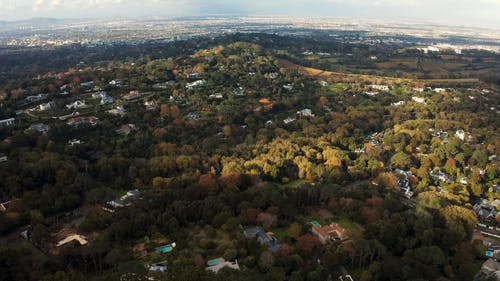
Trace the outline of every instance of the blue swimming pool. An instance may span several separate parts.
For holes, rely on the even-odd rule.
[[[321,224],[315,220],[310,222],[312,223],[311,224],[314,226],[322,227],[321,226]]]
[[[156,249],[157,253],[167,253],[172,251],[173,249],[174,248],[170,245],[165,245],[167,246],[163,246]]]
[[[225,261],[224,260],[223,258],[216,258],[218,259],[209,260],[207,263],[207,265],[212,266],[219,264]]]

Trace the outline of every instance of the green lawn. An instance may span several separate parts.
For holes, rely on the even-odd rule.
[[[358,240],[363,238],[363,236],[364,228],[360,225],[347,218],[342,216],[343,217],[335,218],[336,222],[346,229],[351,233],[351,238],[355,240]]]

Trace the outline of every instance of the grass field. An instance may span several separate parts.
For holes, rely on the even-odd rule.
[[[284,59],[278,59],[279,67],[286,70],[294,70],[305,75],[314,77],[318,79],[323,79],[325,80],[339,78],[339,79],[350,80],[358,82],[375,83],[380,83],[380,81],[384,81],[384,83],[393,84],[423,84],[430,86],[437,84],[474,84],[479,82],[479,79],[475,78],[442,79],[418,79],[400,78],[384,76],[357,74],[338,72],[333,72],[299,65]]]

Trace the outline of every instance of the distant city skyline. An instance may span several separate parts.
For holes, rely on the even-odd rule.
[[[398,21],[411,20],[453,25],[494,27],[500,29],[500,0],[308,0],[254,0],[250,1],[234,0],[143,0],[139,1],[129,0],[0,0],[0,20],[21,20],[39,17],[62,18],[102,18],[125,17],[151,17],[220,16],[266,16],[271,15],[297,17],[337,17],[359,19],[392,20]]]

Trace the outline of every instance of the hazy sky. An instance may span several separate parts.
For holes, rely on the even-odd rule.
[[[231,15],[240,16],[270,15],[291,16],[322,16],[343,17],[363,19],[387,19],[396,20],[407,19],[428,21],[440,23],[459,24],[469,26],[487,26],[500,28],[500,0],[136,0],[0,0],[0,20],[15,20],[36,17],[75,18],[129,17],[158,16],[162,17],[179,16]]]

